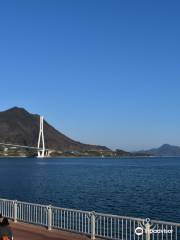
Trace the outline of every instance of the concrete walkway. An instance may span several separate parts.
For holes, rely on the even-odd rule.
[[[87,237],[88,236],[76,234],[63,231],[56,230],[48,231],[46,228],[32,225],[23,223],[15,223],[11,222],[10,225],[10,226],[12,229],[14,236],[14,240],[87,240],[91,239]]]

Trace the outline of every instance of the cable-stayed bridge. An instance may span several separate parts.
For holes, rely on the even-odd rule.
[[[40,124],[39,135],[38,140],[37,147],[31,146],[22,145],[10,143],[1,143],[0,141],[0,145],[2,146],[9,147],[20,148],[36,150],[37,152],[37,157],[42,157],[40,158],[47,157],[48,157],[50,153],[51,152],[56,150],[53,149],[45,148],[44,131],[44,119],[41,115],[40,118]]]

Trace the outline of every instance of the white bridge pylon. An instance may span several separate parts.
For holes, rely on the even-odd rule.
[[[39,132],[38,145],[37,147],[39,147],[37,148],[41,150],[38,150],[38,156],[36,157],[43,158],[48,156],[48,152],[45,148],[44,132],[44,120],[43,116],[40,116],[40,128]]]
[[[37,147],[31,146],[22,145],[9,143],[0,142],[0,146],[4,146],[5,149],[6,147],[8,151],[8,148],[12,148],[12,147],[16,149],[16,148],[20,148],[36,150],[38,154],[37,157],[42,158],[49,157],[52,152],[57,151],[53,149],[49,149],[45,148],[44,130],[44,119],[41,115],[40,118],[40,127]]]

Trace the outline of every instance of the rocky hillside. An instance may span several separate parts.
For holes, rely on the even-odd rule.
[[[11,143],[23,145],[33,146],[37,146],[37,143],[39,131],[39,115],[30,113],[22,108],[15,107],[5,111],[0,112],[0,142],[7,143]],[[61,133],[48,123],[44,120],[44,131],[46,147],[58,150],[65,151],[91,151],[89,150],[98,151],[103,150],[105,151],[109,149],[104,146],[100,146],[81,143],[73,140]]]

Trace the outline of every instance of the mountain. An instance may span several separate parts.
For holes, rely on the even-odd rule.
[[[40,116],[36,114],[32,114],[22,108],[14,107],[10,109],[2,112],[0,112],[0,143],[11,143],[15,144],[33,146],[37,146],[38,137],[39,133],[39,120]],[[44,130],[45,142],[46,148],[49,148],[57,150],[66,151],[109,151],[108,147],[103,146],[84,144],[73,140],[63,134],[57,130],[44,120]]]
[[[146,151],[136,152],[128,152],[120,149],[116,149],[114,153],[115,153],[114,156],[119,157],[146,157],[151,155],[145,152]]]
[[[175,146],[167,144],[164,144],[158,148],[152,148],[154,149],[139,151],[142,153],[146,153],[153,156],[180,156],[180,148],[179,146]]]
[[[132,154],[129,152],[125,151],[121,149],[116,149],[115,154],[116,152],[116,156],[129,156]]]

